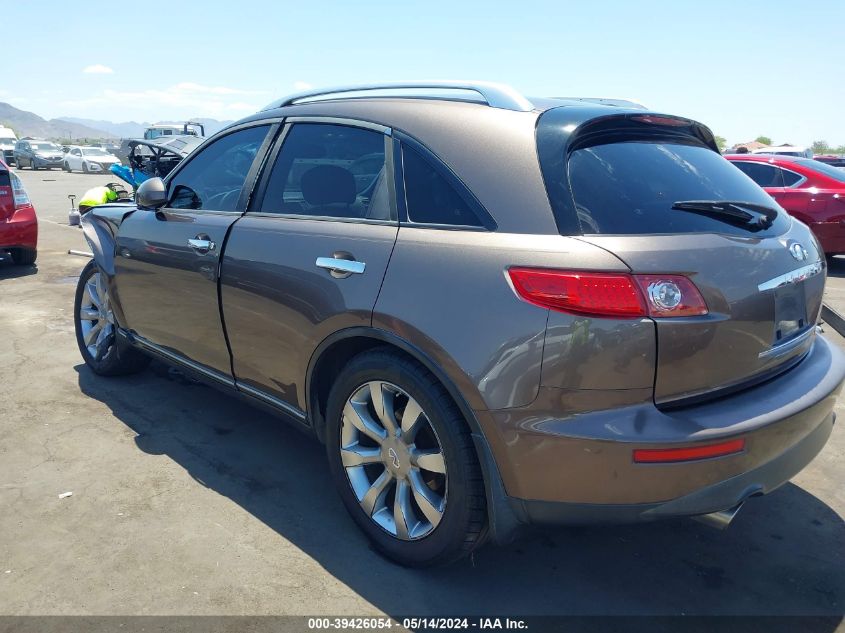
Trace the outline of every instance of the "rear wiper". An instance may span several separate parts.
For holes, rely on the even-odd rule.
[[[777,210],[768,206],[742,201],[706,200],[677,201],[672,205],[672,209],[697,213],[710,216],[730,223],[744,226],[753,231],[770,228],[778,216]]]

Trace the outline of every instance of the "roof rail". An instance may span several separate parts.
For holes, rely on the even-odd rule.
[[[262,110],[268,110],[295,104],[318,100],[318,98],[333,95],[342,95],[346,93],[386,90],[460,90],[475,92],[491,107],[523,112],[534,110],[532,103],[509,85],[487,82],[448,80],[421,80],[419,81],[402,81],[354,85],[309,90],[294,94],[273,102]],[[450,98],[437,95],[437,98],[447,100]]]
[[[618,107],[625,107],[645,110],[648,109],[645,105],[637,101],[629,99],[595,97],[552,97],[555,99],[561,100],[578,101]]]

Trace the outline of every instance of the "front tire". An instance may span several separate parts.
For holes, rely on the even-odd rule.
[[[82,171],[84,174],[88,174],[89,172],[87,165],[84,161],[82,164]]]
[[[126,375],[140,371],[148,365],[151,359],[118,336],[104,275],[92,259],[81,272],[77,286],[74,304],[74,322],[77,342],[82,358],[95,374],[106,376]]]
[[[330,468],[335,484],[348,511],[379,552],[402,565],[418,567],[449,563],[469,554],[481,543],[486,532],[486,499],[482,475],[467,423],[444,387],[419,363],[386,347],[364,353],[354,358],[337,377],[328,399],[326,437]]]

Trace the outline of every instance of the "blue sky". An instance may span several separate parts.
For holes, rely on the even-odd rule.
[[[808,143],[818,139],[845,145],[845,0],[769,1],[724,0],[630,2],[591,0],[544,2],[449,1],[405,2],[330,1],[295,2],[137,1],[3,1],[2,29],[23,47],[7,55],[0,77],[0,99],[45,117],[74,116],[115,121],[181,119],[196,116],[239,119],[280,96],[304,87],[414,78],[481,79],[509,83],[527,95],[570,95],[631,97],[654,109],[696,118],[733,143],[766,134],[776,142]]]

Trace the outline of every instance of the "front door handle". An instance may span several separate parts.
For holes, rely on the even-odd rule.
[[[199,235],[195,238],[189,239],[187,241],[188,246],[200,254],[206,254],[215,250],[216,246],[215,242],[211,241],[208,237],[209,236]]]
[[[364,273],[366,267],[366,263],[353,260],[349,254],[337,252],[333,257],[318,257],[316,260],[316,266],[328,270],[334,278],[344,278],[348,277],[352,274],[360,274]]]

